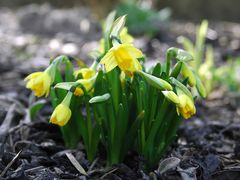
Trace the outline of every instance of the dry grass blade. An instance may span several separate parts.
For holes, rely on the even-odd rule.
[[[22,151],[21,149],[15,156],[12,160],[13,161],[10,161],[0,175],[0,179],[1,178],[4,176],[8,169],[9,169],[19,156]]]
[[[84,170],[84,169],[79,163],[74,156],[70,153],[65,153],[68,158],[75,168],[82,174],[86,176],[88,176],[87,172]]]

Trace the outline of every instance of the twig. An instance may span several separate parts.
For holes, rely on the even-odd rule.
[[[2,172],[0,176],[1,179],[3,176],[4,176],[8,169],[9,169],[19,156],[22,151],[21,149],[15,156],[12,160],[13,161],[10,161]]]
[[[88,170],[88,174],[91,170],[92,171],[93,168],[96,164],[98,160],[98,158],[96,158],[91,165]]]
[[[32,173],[38,171],[45,168],[43,167],[45,166],[39,166],[37,167],[33,167],[35,168],[28,169],[23,172],[27,173]]]
[[[118,171],[118,168],[114,168],[114,169],[108,172],[99,178],[102,179],[103,179],[110,174],[116,171],[117,169]]]

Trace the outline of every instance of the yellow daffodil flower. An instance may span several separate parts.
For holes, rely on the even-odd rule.
[[[196,113],[196,109],[192,99],[185,94],[180,94],[179,96],[178,94],[179,101],[179,105],[177,105],[177,112],[179,116],[180,114],[186,119],[190,118],[190,117]]]
[[[71,116],[71,111],[69,107],[63,104],[59,104],[55,109],[51,117],[50,122],[57,125],[62,126],[64,126],[69,120]]]
[[[69,107],[72,96],[72,94],[73,93],[69,92],[68,93],[65,97],[63,101],[56,107],[50,119],[50,123],[57,124],[55,125],[63,126],[68,122],[70,118],[72,113]]]
[[[74,72],[75,77],[76,77],[80,74],[82,74],[82,78],[85,79],[89,79],[93,77],[96,73],[95,71],[89,68],[83,68],[79,70]]]
[[[133,46],[132,44],[118,44],[110,49],[100,62],[100,63],[105,65],[106,72],[108,72],[115,68],[117,66],[123,71],[127,73],[128,74],[132,74],[133,72],[142,70],[141,64],[139,62],[137,58],[139,58],[143,57],[143,55],[141,51]]]
[[[50,88],[51,82],[51,78],[47,71],[43,71],[45,72],[36,72],[29,75],[25,78],[25,81],[28,81],[26,85],[26,88],[30,89],[34,92],[35,96],[39,97],[44,96],[42,95],[48,96]]]

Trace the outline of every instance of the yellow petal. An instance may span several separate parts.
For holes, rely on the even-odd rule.
[[[51,124],[52,123],[60,126],[64,126],[69,120],[71,116],[71,111],[68,106],[67,106],[63,104],[59,104],[55,109],[50,119]]]
[[[120,39],[122,43],[131,43],[135,40],[134,39],[129,33],[128,35],[128,30],[125,26],[120,33]]]
[[[44,72],[35,72],[33,73],[32,73],[25,78],[24,81],[32,79],[42,74]]]
[[[105,66],[106,72],[108,72],[112,70],[113,69],[118,65],[114,56],[113,51],[110,50],[102,59],[100,62],[100,64],[104,64]]]
[[[142,58],[143,57],[143,53],[138,49],[136,48],[131,44],[123,44],[123,48],[126,48],[129,54],[132,58]]]

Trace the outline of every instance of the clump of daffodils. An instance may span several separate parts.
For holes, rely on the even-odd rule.
[[[179,125],[183,119],[187,119],[191,117],[196,113],[196,109],[191,89],[197,89],[200,95],[204,96],[205,92],[201,82],[195,72],[188,66],[188,62],[193,60],[191,56],[185,51],[175,48],[171,48],[167,51],[165,64],[158,63],[148,71],[142,60],[146,60],[144,55],[141,50],[135,47],[132,36],[128,34],[125,24],[126,16],[122,16],[115,20],[115,13],[113,12],[108,16],[104,29],[104,38],[100,40],[100,46],[99,50],[94,52],[94,60],[92,66],[74,70],[73,63],[67,56],[60,56],[53,60],[48,68],[43,72],[37,72],[29,75],[26,79],[28,81],[26,87],[32,90],[38,97],[51,95],[50,96],[54,110],[50,118],[50,123],[56,124],[61,128],[66,145],[70,147],[75,147],[78,142],[82,140],[89,160],[94,160],[100,143],[106,148],[107,155],[106,164],[111,165],[122,162],[129,151],[133,150],[138,152],[146,161],[146,168],[151,168],[156,164],[174,139]],[[59,67],[61,64],[65,64],[65,76]],[[171,64],[173,59],[178,60],[174,66]]]

